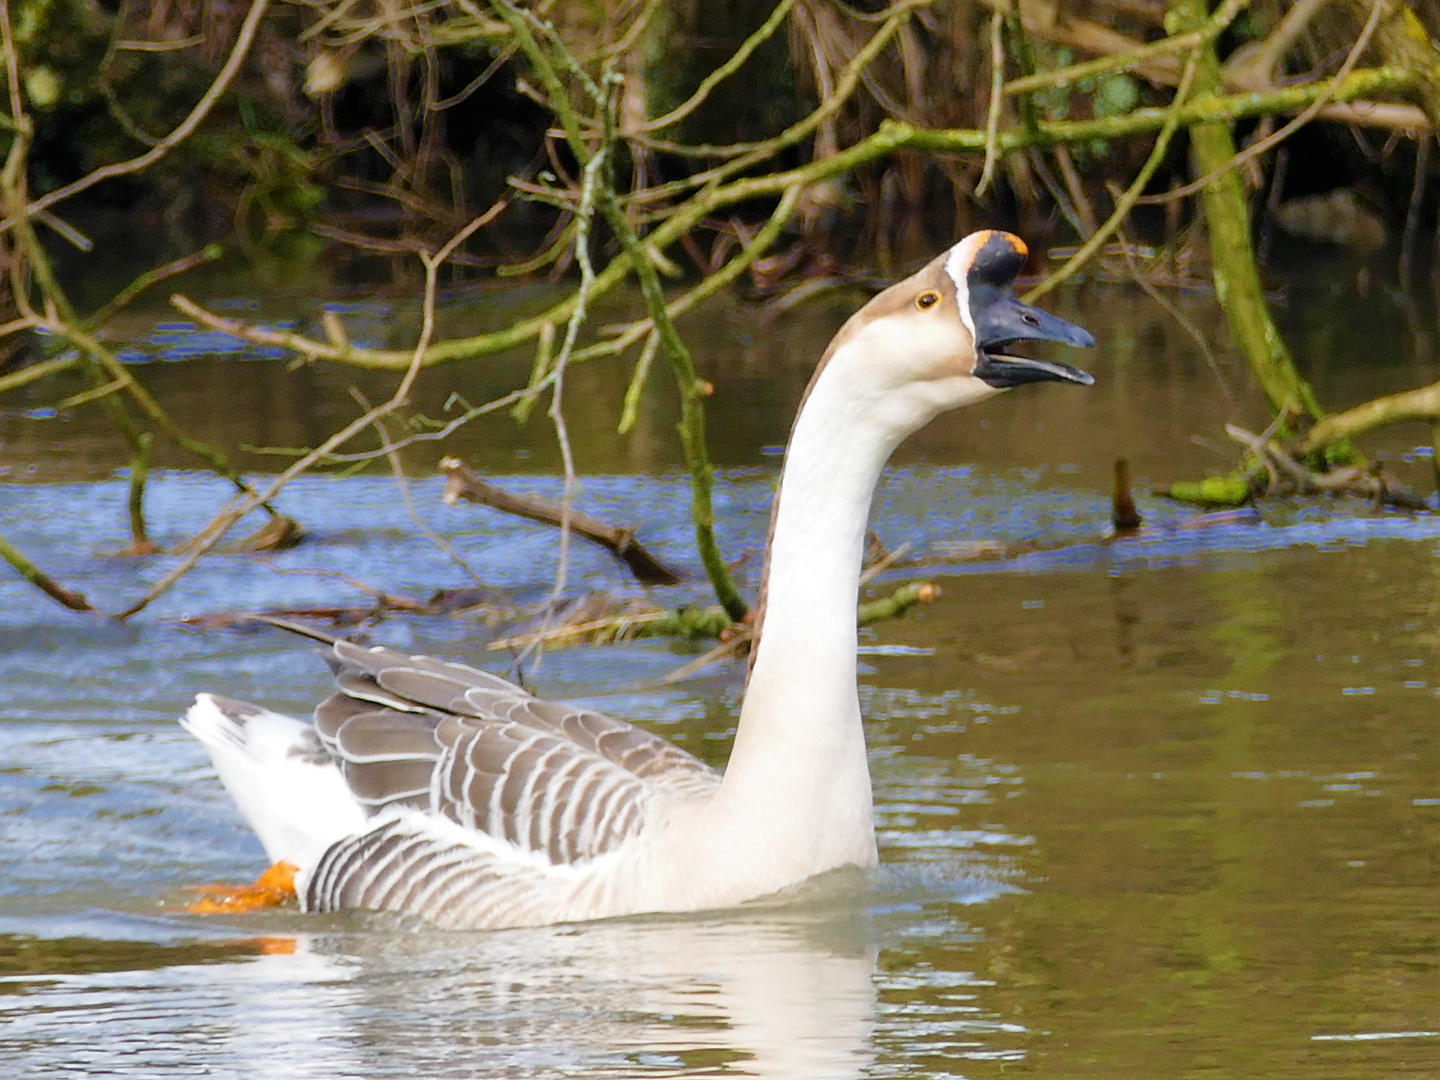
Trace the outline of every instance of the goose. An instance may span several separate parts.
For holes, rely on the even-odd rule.
[[[262,878],[276,894],[293,890],[303,911],[373,910],[416,917],[440,927],[473,929],[533,926],[641,914],[727,908],[776,893],[829,870],[877,865],[871,782],[858,695],[856,606],[869,509],[884,464],[901,441],[940,414],[1030,382],[1093,383],[1089,374],[1063,363],[1006,354],[1006,345],[1028,339],[1091,347],[1086,330],[1018,301],[1012,287],[1029,254],[1018,236],[991,230],[970,234],[914,274],[875,296],[844,324],[821,358],[791,431],[773,507],[749,678],[729,761],[723,774],[653,733],[598,712],[543,700],[496,676],[453,662],[335,639],[328,657],[337,687],[307,722],[219,696],[201,693],[180,723],[205,746],[226,789],[276,865]]]

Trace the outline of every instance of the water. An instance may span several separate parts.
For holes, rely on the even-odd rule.
[[[876,505],[879,535],[927,554],[980,538],[1068,545],[1008,562],[891,571],[881,588],[921,573],[942,586],[937,602],[863,634],[862,678],[884,866],[874,876],[824,878],[779,901],[728,912],[488,934],[450,934],[369,916],[185,915],[186,885],[254,876],[264,857],[175,716],[207,687],[302,714],[326,690],[325,670],[309,646],[273,632],[193,629],[179,618],[263,605],[362,604],[366,595],[326,570],[408,597],[470,581],[415,528],[387,474],[306,477],[281,498],[311,539],[290,553],[216,556],[126,626],[64,612],[9,575],[0,583],[0,1076],[554,1077],[1221,1076],[1419,1077],[1440,1074],[1440,526],[1348,502],[1265,509],[1262,524],[1102,544],[1110,461],[1127,454],[1144,487],[1229,464],[1190,438],[1221,439],[1223,419],[1264,417],[1248,398],[1230,410],[1189,342],[1130,293],[1093,291],[1069,311],[1096,333],[1095,388],[1035,387],[938,423],[902,450]],[[69,389],[0,401],[0,467],[29,482],[0,488],[0,533],[109,611],[136,597],[168,564],[113,555],[125,543],[123,459],[97,410],[57,419],[33,412]],[[710,380],[722,546],[753,579],[778,447],[813,358],[853,299],[835,298],[765,327],[741,305],[719,306],[688,325]],[[184,423],[260,466],[276,460],[242,448],[311,445],[356,409],[343,390],[353,380],[375,400],[389,383],[378,377],[218,355],[135,369]],[[668,387],[657,377],[631,442],[612,433],[627,372],[597,364],[575,371],[573,423],[585,512],[632,524],[661,556],[694,572]],[[633,717],[717,764],[727,755],[743,672],[714,666],[675,686],[653,685],[699,648],[662,641],[551,653],[535,676],[539,690]],[[1433,317],[1409,324],[1381,295],[1361,326],[1345,277],[1297,283],[1283,313],[1327,401],[1339,404],[1432,380]],[[543,595],[553,574],[554,536],[484,510],[440,506],[432,446],[407,453],[416,510],[491,584],[522,600]],[[538,414],[523,433],[502,419],[467,430],[451,448],[513,488],[556,493],[554,441]],[[225,488],[164,451],[149,497],[153,533],[176,544],[226,498]],[[373,628],[378,640],[505,667],[484,645],[504,628],[463,619],[394,619]],[[434,375],[421,403],[436,414],[453,388],[475,402],[523,377],[529,359],[515,356]],[[1424,431],[1395,430],[1373,443],[1416,488],[1429,483]],[[134,313],[125,345],[138,353],[185,343],[159,309]],[[572,586],[633,593],[607,554],[576,550]],[[251,315],[306,323],[319,305],[266,292]],[[404,337],[406,308],[360,309],[378,336]],[[1144,496],[1140,508],[1162,526],[1189,514]],[[457,292],[446,311],[458,324],[482,304]],[[667,604],[704,595],[694,583],[658,595]],[[1188,297],[1191,317],[1209,320],[1207,298]]]

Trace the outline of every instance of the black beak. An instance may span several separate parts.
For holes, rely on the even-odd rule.
[[[1076,347],[1092,347],[1095,339],[1083,328],[1021,302],[1007,289],[1004,293],[978,305],[972,295],[972,310],[974,314],[977,357],[974,375],[993,387],[1006,388],[1037,381],[1067,381],[1085,385],[1093,384],[1093,377],[1078,368],[1058,362],[1006,355],[999,351],[1012,342],[1027,340],[1056,341]]]

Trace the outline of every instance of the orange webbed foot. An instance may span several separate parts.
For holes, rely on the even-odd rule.
[[[247,885],[232,885],[214,884],[189,887],[191,891],[202,894],[202,899],[186,906],[185,911],[201,914],[242,914],[283,905],[295,898],[295,878],[299,868],[284,860],[273,864],[258,877],[254,883]]]

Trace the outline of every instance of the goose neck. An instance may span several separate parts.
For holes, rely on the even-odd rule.
[[[842,380],[823,377],[816,381],[796,423],[783,466],[766,563],[765,599],[755,660],[737,735],[737,754],[744,753],[750,734],[781,725],[787,737],[821,745],[841,734],[847,742],[861,738],[856,685],[856,603],[870,507],[881,470],[901,436],[875,420],[862,395],[848,394]]]

